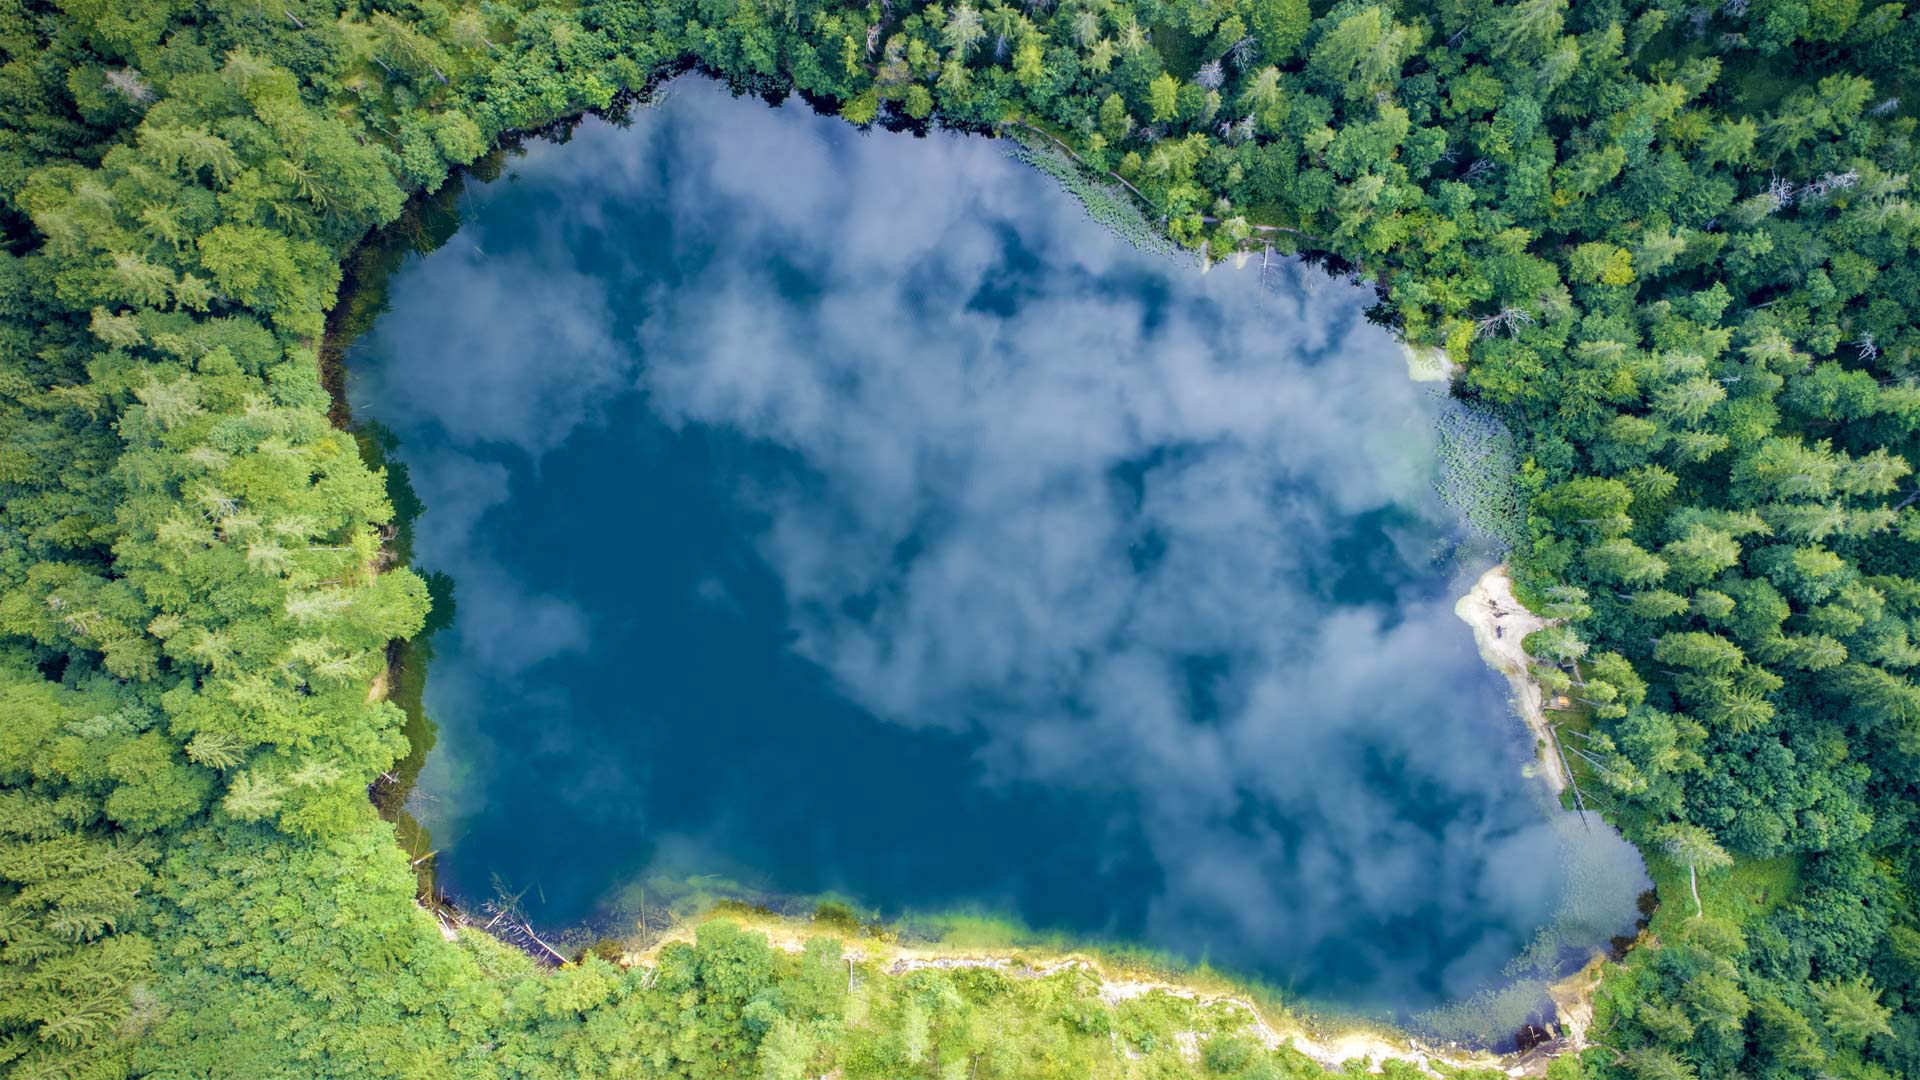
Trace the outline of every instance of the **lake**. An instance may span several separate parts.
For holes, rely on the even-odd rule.
[[[632,925],[639,905],[722,893],[760,899],[835,896],[893,919],[964,913],[1214,964],[1344,1010],[1409,1015],[1537,981],[1631,923],[1645,878],[1634,851],[1603,825],[1561,811],[1521,774],[1533,745],[1452,606],[1490,559],[1435,492],[1437,423],[1457,403],[1409,377],[1400,346],[1363,316],[1372,292],[1296,262],[1202,269],[1128,246],[1048,177],[984,137],[863,133],[793,102],[777,108],[684,78],[624,127],[589,118],[562,144],[532,141],[499,178],[459,194],[460,232],[390,277],[387,310],[349,354],[354,416],[386,429],[424,510],[415,523],[415,566],[453,580],[451,622],[432,636],[424,704],[439,731],[412,802],[438,847],[439,886],[471,905],[511,890],[538,926]]]

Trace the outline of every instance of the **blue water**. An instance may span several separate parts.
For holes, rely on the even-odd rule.
[[[983,138],[865,134],[792,103],[776,109],[687,79],[624,128],[589,119],[564,145],[533,143],[499,180],[466,189],[459,234],[391,279],[390,308],[353,351],[350,387],[356,416],[389,428],[420,499],[415,562],[454,580],[453,620],[434,636],[425,705],[440,730],[414,804],[433,830],[442,887],[474,904],[507,887],[547,927],[631,915],[645,883],[656,901],[690,882],[763,896],[841,895],[888,915],[974,910],[1088,938],[1141,945],[1260,976],[1326,1003],[1368,1010],[1422,1010],[1508,983],[1503,970],[1547,925],[1561,945],[1590,946],[1630,922],[1641,871],[1616,835],[1573,825],[1519,774],[1531,744],[1452,606],[1487,560],[1462,554],[1459,522],[1434,494],[1436,390],[1409,381],[1399,347],[1361,317],[1371,295],[1304,266],[1201,269],[1124,245],[1047,178]]]

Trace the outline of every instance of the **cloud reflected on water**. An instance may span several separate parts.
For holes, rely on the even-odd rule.
[[[786,600],[795,650],[827,672],[842,693],[887,723],[975,734],[986,783],[1010,791],[1032,784],[1122,801],[1160,869],[1161,888],[1144,906],[1150,941],[1323,984],[1338,970],[1360,1000],[1402,1002],[1478,991],[1555,911],[1566,883],[1564,843],[1514,778],[1526,748],[1451,606],[1462,585],[1433,561],[1452,524],[1431,493],[1432,393],[1402,377],[1397,345],[1358,318],[1366,297],[1339,285],[1267,294],[1245,272],[1201,274],[1131,252],[981,140],[868,138],[681,82],[678,101],[623,133],[589,123],[567,147],[537,147],[514,167],[539,212],[491,216],[508,182],[474,193],[473,223],[443,252],[402,274],[371,348],[418,362],[379,364],[370,393],[386,423],[438,429],[449,446],[413,464],[413,479],[432,511],[421,524],[421,560],[458,580],[462,666],[488,670],[496,686],[546,656],[607,649],[581,598],[529,595],[497,554],[469,542],[481,517],[510,506],[508,470],[481,452],[505,446],[530,477],[613,397],[637,391],[667,426],[725,429],[792,455],[795,467],[723,476]],[[732,609],[726,582],[696,581],[702,605]],[[594,786],[644,781],[641,763]]]

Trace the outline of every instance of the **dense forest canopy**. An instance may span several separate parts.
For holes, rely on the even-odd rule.
[[[1113,1006],[1071,975],[1021,986],[992,971],[853,978],[826,944],[792,956],[720,923],[643,969],[591,958],[553,974],[471,930],[447,936],[413,900],[411,872],[366,790],[407,749],[398,709],[369,693],[391,640],[415,633],[429,608],[425,585],[388,561],[385,481],[331,422],[317,354],[344,260],[357,242],[507,136],[600,108],[691,61],[756,94],[796,90],[854,123],[1022,131],[1127,184],[1174,240],[1215,257],[1272,245],[1334,254],[1383,286],[1380,317],[1462,365],[1458,389],[1500,411],[1522,438],[1526,521],[1514,561],[1525,592],[1564,624],[1533,639],[1542,678],[1587,707],[1567,743],[1585,790],[1660,862],[1669,917],[1605,984],[1590,1051],[1554,1064],[1560,1075],[1874,1077],[1920,1073],[1920,867],[1913,842],[1920,777],[1920,517],[1914,197],[1920,13],[1873,0],[1726,0],[1717,4],[1544,0],[1053,0],[861,5],[804,0],[275,0],[7,0],[0,4],[0,309],[0,1058],[13,1076],[612,1075],[1301,1075],[1310,1064],[1223,1032],[1184,1056],[1168,1004]]]

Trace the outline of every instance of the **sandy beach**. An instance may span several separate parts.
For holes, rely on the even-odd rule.
[[[1536,738],[1536,760],[1529,773],[1538,776],[1556,797],[1567,785],[1553,734],[1545,718],[1543,690],[1531,675],[1530,661],[1522,644],[1527,636],[1553,622],[1526,609],[1514,596],[1506,564],[1490,569],[1456,605],[1455,613],[1472,628],[1482,658],[1509,681],[1514,706]]]

